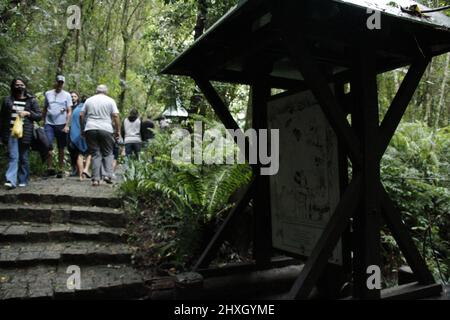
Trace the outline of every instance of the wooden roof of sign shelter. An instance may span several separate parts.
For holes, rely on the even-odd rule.
[[[380,177],[380,161],[432,57],[450,51],[450,18],[440,13],[428,13],[424,16],[417,16],[403,11],[402,7],[409,8],[415,2],[404,0],[391,1],[383,0],[244,0],[228,13],[162,72],[168,74],[189,76],[193,78],[227,129],[240,129],[228,108],[212,85],[211,80],[252,85],[252,122],[254,129],[267,129],[268,117],[267,109],[272,87],[296,91],[310,89],[340,142],[342,180],[344,185],[340,201],[287,297],[294,299],[307,299],[314,287],[324,275],[328,261],[338,240],[344,237],[350,224],[352,228],[351,243],[351,273],[353,284],[353,297],[360,299],[397,298],[418,298],[440,293],[442,289],[435,281],[402,220],[401,214],[382,185]],[[253,198],[253,209],[256,214],[253,254],[257,265],[267,267],[271,257],[270,196],[269,179],[258,174],[259,164],[254,166],[254,178],[241,199],[225,220],[194,267],[194,271],[207,267],[213,259],[234,219]],[[381,265],[380,241],[381,218],[386,223],[416,278],[417,283],[397,290],[395,294],[383,294],[380,289],[367,287],[368,267]],[[379,120],[377,74],[408,65],[408,71],[384,118]],[[374,9],[381,13],[381,29],[368,29],[367,20],[374,14],[367,9]],[[352,163],[352,177],[347,176],[348,158]],[[345,94],[344,86],[348,81],[351,85],[349,94]],[[348,115],[352,116],[352,125],[348,121]],[[330,89],[330,84],[334,84],[335,92]]]
[[[347,53],[359,45],[359,33],[367,31],[366,23],[370,15],[367,8],[381,11],[381,29],[376,36],[377,70],[381,72],[408,65],[417,53],[434,56],[450,51],[450,18],[439,12],[425,14],[424,18],[403,12],[401,7],[408,7],[416,2],[405,0],[390,1],[384,0],[317,0],[315,1],[296,1],[292,15],[284,18],[293,20],[294,25],[301,23],[305,31],[304,35],[313,49],[313,55],[330,79],[347,79],[351,56]],[[280,29],[275,20],[274,9],[279,1],[255,0],[246,0],[241,2],[214,25],[188,49],[162,71],[167,74],[192,76],[202,71],[209,80],[247,84],[251,84],[251,72],[248,67],[248,61],[257,56],[271,61],[274,65],[269,77],[272,87],[285,88],[299,87],[298,81],[303,80],[301,73],[295,70],[288,58],[288,54],[281,41]],[[392,4],[397,2],[397,7]]]

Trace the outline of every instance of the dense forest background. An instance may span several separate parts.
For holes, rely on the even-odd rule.
[[[83,95],[92,95],[98,83],[109,85],[111,96],[117,100],[123,115],[134,106],[142,113],[157,116],[167,107],[172,106],[178,101],[187,109],[213,120],[214,116],[191,81],[185,78],[161,76],[158,72],[170,62],[234,5],[238,0],[57,0],[0,0],[0,97],[9,93],[9,81],[19,74],[28,80],[31,91],[42,101],[44,92],[52,87],[55,75],[62,72],[67,78],[66,89],[79,91]],[[387,188],[404,212],[405,218],[436,277],[444,282],[449,280],[450,185],[450,53],[434,59],[425,74],[383,162],[383,180]],[[166,175],[157,176],[142,163],[133,167],[142,169],[138,172],[128,172],[128,181],[139,180],[139,183],[130,183],[124,188],[126,194],[137,197],[152,189],[160,192],[162,187],[153,183],[173,175],[171,170],[192,175],[192,170],[157,165],[158,172],[166,171]],[[218,84],[218,89],[240,124],[245,125],[248,103],[248,87]],[[384,114],[406,74],[406,67],[379,76],[380,112]],[[404,262],[390,234],[383,232],[385,259],[388,271],[392,271]],[[77,4],[81,9],[81,29],[67,29],[67,7]],[[212,185],[225,176],[221,170],[212,170],[209,181]],[[442,0],[421,0],[428,7],[439,7],[450,3]],[[166,248],[159,255],[174,256],[178,249],[171,251]],[[185,180],[173,181],[173,185],[184,181],[186,190],[194,189],[186,186],[193,181]],[[223,213],[223,208],[218,204],[214,210]],[[140,183],[146,179],[152,183]],[[237,175],[229,174],[235,180]],[[161,139],[161,149],[165,143]],[[215,214],[208,211],[209,217]]]
[[[175,103],[175,97],[179,97],[182,103],[189,108],[194,90],[194,84],[185,79],[176,79],[159,75],[159,71],[187,47],[208,27],[235,4],[237,0],[200,1],[192,0],[177,1],[173,0],[127,0],[123,1],[113,0],[58,1],[32,0],[10,1],[1,0],[0,41],[0,94],[4,96],[8,92],[10,79],[19,74],[28,79],[30,88],[40,99],[46,90],[52,87],[55,75],[62,72],[67,78],[66,89],[76,90],[90,96],[98,83],[105,83],[111,90],[111,95],[116,98],[122,112],[134,107],[142,111],[146,110],[156,115],[169,105]],[[78,5],[81,9],[81,30],[71,30],[67,28],[67,21],[70,15],[66,10],[72,5]],[[237,98],[236,89],[227,90],[230,101]]]
[[[111,95],[118,100],[121,110],[125,111],[133,107],[156,115],[169,105],[174,104],[176,97],[188,109],[201,110],[204,114],[206,108],[198,107],[198,99],[192,99],[196,89],[190,79],[161,76],[158,72],[171,61],[234,5],[239,0],[101,0],[70,1],[30,0],[18,0],[14,1],[0,0],[0,56],[0,95],[8,94],[10,78],[20,74],[29,80],[30,89],[39,97],[52,86],[55,74],[61,73],[67,76],[67,89],[79,91],[83,94],[90,95],[98,83],[106,83],[111,89]],[[449,76],[450,54],[434,58],[405,117],[405,122],[422,121],[430,127],[437,128],[447,126],[449,122]],[[388,106],[407,70],[400,69],[380,76],[380,99],[382,112]],[[219,89],[241,121],[247,107],[246,88],[223,85]],[[67,22],[71,14],[66,11],[72,4],[81,7],[81,29],[67,29]],[[425,4],[433,8],[449,2],[440,0],[421,0]]]

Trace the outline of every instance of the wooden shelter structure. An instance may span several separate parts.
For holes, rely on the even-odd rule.
[[[450,19],[442,13],[421,14],[407,10],[414,2],[406,0],[244,0],[231,10],[188,49],[162,71],[166,74],[188,76],[193,78],[227,129],[240,130],[238,125],[210,81],[244,84],[252,86],[253,125],[255,129],[268,128],[268,102],[273,99],[272,89],[277,88],[287,91],[276,96],[310,90],[337,136],[339,143],[341,186],[340,200],[312,252],[308,257],[302,272],[290,291],[289,299],[308,299],[313,288],[326,273],[329,258],[341,237],[345,243],[344,269],[351,275],[353,286],[352,296],[356,299],[406,298],[419,298],[441,293],[441,286],[437,285],[413,241],[399,211],[380,181],[380,162],[427,67],[433,57],[450,51]],[[270,266],[272,249],[269,177],[259,175],[259,165],[255,165],[255,178],[243,198],[230,214],[201,257],[194,269],[198,270],[208,266],[222,242],[231,222],[252,199],[256,219],[255,226],[254,255],[257,266]],[[383,221],[388,226],[415,276],[417,282],[387,295],[379,289],[367,288],[368,266],[380,266],[380,231]],[[408,66],[408,71],[384,119],[379,118],[377,74]],[[369,28],[368,21],[375,13],[380,15],[380,28]],[[348,175],[348,160],[352,165],[352,176]]]

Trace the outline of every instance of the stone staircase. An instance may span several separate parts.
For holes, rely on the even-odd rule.
[[[115,195],[113,187],[105,185],[97,188],[91,187],[89,181],[81,182],[74,179],[69,178],[60,180],[54,179],[32,181],[30,187],[9,191],[0,189],[0,299],[134,299],[145,298],[148,293],[147,281],[143,275],[132,267],[131,262],[133,250],[127,243],[125,231],[127,220],[120,208],[120,201]],[[79,266],[81,290],[72,290],[68,288],[67,281],[72,274],[67,273],[69,266]]]

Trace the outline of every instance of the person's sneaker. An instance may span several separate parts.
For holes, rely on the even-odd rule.
[[[58,172],[56,176],[58,179],[62,179],[63,177],[63,172]]]
[[[14,185],[12,183],[8,182],[7,181],[4,185],[7,189],[12,190],[10,189],[15,189]]]
[[[18,187],[21,188],[26,188],[27,186],[27,184],[19,184]]]

